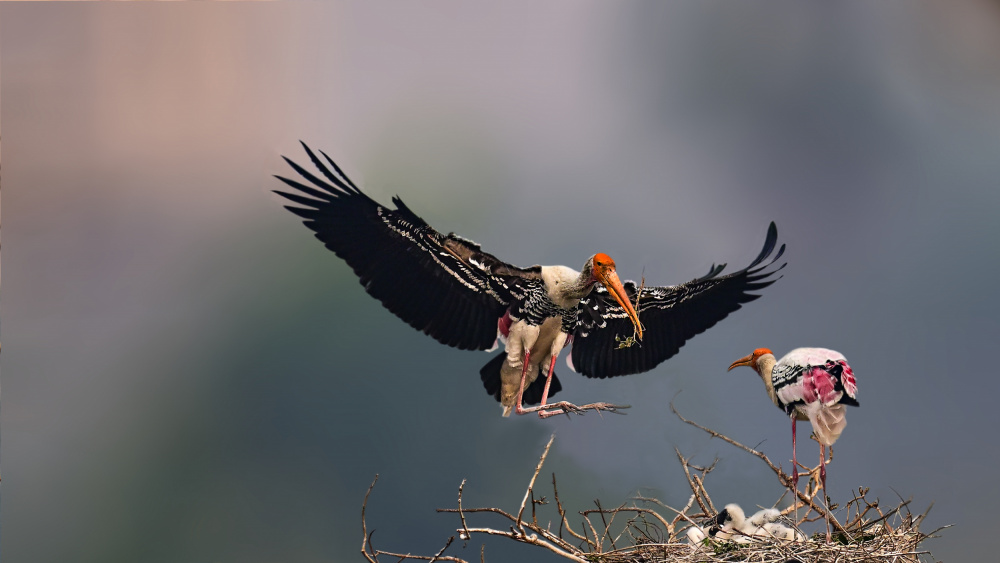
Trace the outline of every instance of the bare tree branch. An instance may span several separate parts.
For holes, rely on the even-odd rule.
[[[536,512],[551,504],[535,494],[535,485],[554,440],[553,435],[543,450],[516,514],[492,507],[465,508],[463,502],[465,480],[458,486],[458,508],[438,508],[441,513],[459,513],[458,537],[467,541],[475,534],[502,538],[542,548],[576,563],[715,563],[737,561],[768,563],[807,561],[819,563],[917,563],[927,551],[917,551],[920,543],[945,527],[928,534],[919,531],[919,524],[927,514],[914,515],[909,510],[910,500],[903,500],[891,510],[883,511],[878,500],[868,500],[868,488],[859,487],[841,510],[845,515],[846,526],[831,518],[838,532],[838,542],[827,543],[821,539],[785,541],[737,533],[733,541],[726,541],[706,527],[718,517],[706,483],[719,459],[715,459],[708,467],[696,465],[675,448],[691,493],[685,506],[679,511],[655,499],[638,495],[629,499],[633,502],[608,509],[595,499],[596,507],[579,512],[583,525],[583,535],[571,530],[553,472],[552,483],[558,529],[553,532],[551,522],[543,528]],[[441,550],[430,556],[385,551],[374,548],[366,522],[367,501],[377,479],[377,474],[366,494],[362,509],[363,555],[369,563],[378,563],[379,554],[406,560],[467,562],[459,557],[443,555],[456,539],[451,535]],[[820,492],[818,467],[805,469],[809,478],[804,491],[797,491],[792,506],[809,508],[796,525],[822,518],[837,508],[836,503],[825,509],[815,499]],[[671,409],[682,420],[760,459],[772,469],[782,485],[790,484],[790,477],[760,452],[728,437],[683,418],[671,404]],[[482,513],[496,514],[510,523],[507,529],[468,525],[469,516]],[[671,519],[664,517],[653,507],[637,506],[637,502],[653,504],[677,514]],[[697,528],[708,538],[701,541],[688,540],[687,532]],[[527,522],[523,516],[529,500],[532,504],[532,518]],[[485,543],[480,550],[480,562],[485,563]],[[770,507],[779,504],[788,490]]]

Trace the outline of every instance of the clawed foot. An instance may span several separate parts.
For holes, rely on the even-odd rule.
[[[562,414],[584,414],[587,410],[602,411],[618,414],[624,414],[619,410],[630,408],[630,405],[619,405],[603,402],[593,403],[580,406],[564,401],[560,402],[523,409],[523,413],[538,412],[540,418],[546,418]]]

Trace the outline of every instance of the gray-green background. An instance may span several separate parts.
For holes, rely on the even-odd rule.
[[[544,474],[555,471],[570,510],[621,503],[639,490],[679,505],[687,499],[673,446],[703,462],[722,457],[710,484],[718,503],[769,504],[781,491],[762,464],[682,425],[666,408],[673,396],[684,413],[789,463],[789,426],[749,369],[725,373],[730,362],[758,347],[826,346],[845,352],[859,377],[861,409],[853,409],[830,471],[831,493],[840,501],[861,484],[891,504],[897,490],[921,510],[933,501],[929,525],[957,524],[927,546],[942,560],[982,560],[995,555],[996,435],[1000,179],[1000,6],[995,2],[598,3],[543,2],[64,4],[0,6],[4,221],[3,554],[8,561],[359,561],[361,498],[376,472],[382,475],[368,509],[377,547],[435,553],[458,523],[433,509],[453,505],[458,484],[466,478],[466,503],[515,509],[545,440],[558,434]],[[581,265],[595,251],[613,255],[623,277],[663,284],[684,282],[721,261],[741,268],[759,251],[768,221],[776,220],[790,265],[764,296],[684,347],[678,356],[649,373],[608,381],[589,381],[558,365],[566,400],[630,403],[629,415],[567,419],[503,418],[477,377],[488,355],[445,348],[396,319],[364,293],[351,272],[280,206],[272,173],[289,173],[278,155],[302,159],[298,138],[328,152],[378,201],[397,194],[435,227],[467,236],[512,263]],[[489,541],[486,561],[552,558],[538,550]],[[453,553],[478,561],[480,540]],[[816,445],[802,441],[801,458],[816,459]]]

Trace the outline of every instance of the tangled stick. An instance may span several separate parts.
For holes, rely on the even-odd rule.
[[[749,447],[720,433],[685,418],[678,412],[671,401],[670,406],[671,410],[681,421],[700,429],[714,437],[719,438],[763,460],[776,475],[783,486],[792,489],[792,477],[784,472],[781,468],[773,463],[764,453]],[[805,492],[796,490],[797,504],[786,510],[791,511],[800,507],[808,507],[822,518],[829,515],[831,523],[838,532],[846,534],[845,528],[819,503],[814,500],[819,491],[819,480],[813,473],[818,474],[818,467],[814,469],[806,468],[810,476],[810,480]],[[815,487],[809,487],[813,482],[817,483]]]
[[[441,508],[437,512],[459,514],[458,538],[466,541],[477,535],[499,537],[542,548],[576,563],[720,563],[724,561],[757,561],[765,563],[783,563],[789,561],[885,563],[917,563],[929,552],[917,550],[921,543],[945,527],[924,534],[918,529],[928,512],[915,516],[908,511],[909,500],[902,500],[892,509],[883,511],[878,500],[867,499],[868,489],[860,486],[843,508],[845,525],[834,519],[838,541],[830,544],[823,541],[786,542],[759,539],[740,543],[709,538],[694,544],[686,542],[687,531],[696,526],[705,531],[718,514],[705,482],[719,460],[714,460],[708,467],[695,465],[676,448],[675,452],[682,467],[691,493],[684,507],[676,509],[656,499],[639,496],[631,497],[632,503],[608,509],[595,500],[595,508],[577,512],[582,519],[575,530],[560,497],[554,472],[552,482],[556,515],[546,527],[539,524],[536,507],[553,506],[542,497],[536,498],[536,482],[554,441],[553,434],[542,452],[516,513],[493,507],[467,508],[463,505],[464,481],[459,485],[457,508]],[[366,509],[369,495],[378,479],[377,475],[366,493],[362,510],[363,554],[368,563],[379,563],[380,554],[403,560],[469,562],[444,552],[454,543],[455,536],[450,537],[435,555],[412,555],[375,549],[366,521]],[[814,500],[820,489],[811,482],[818,479],[818,468],[807,468],[811,480],[805,492],[799,491],[793,504],[808,509],[797,525],[823,518],[825,508]],[[672,411],[682,420],[762,460],[775,474],[782,487],[790,484],[790,478],[764,454],[720,433],[683,418],[671,404]],[[469,517],[481,513],[497,514],[510,524],[506,529],[469,526]],[[656,506],[673,513],[673,518],[662,516]],[[485,563],[485,547],[483,543],[478,561]],[[530,521],[525,515],[529,501],[531,505]]]

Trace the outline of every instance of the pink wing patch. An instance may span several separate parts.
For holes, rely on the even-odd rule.
[[[839,393],[835,389],[836,385],[836,381],[833,375],[828,372],[826,366],[813,366],[803,371],[803,400],[808,404],[818,401],[822,404],[827,405],[832,405],[839,401],[840,397]]]
[[[505,340],[509,337],[509,333],[512,322],[509,311],[506,311],[504,316],[498,319],[498,330]]]
[[[838,360],[836,363],[842,366],[843,370],[841,378],[841,382],[847,395],[848,395],[852,398],[856,398],[857,388],[856,380],[852,370],[845,360]]]
[[[855,378],[851,369],[844,360],[828,360],[825,366],[812,366],[802,372],[802,384],[803,400],[808,404],[818,401],[823,405],[830,406],[840,402],[843,393],[837,389],[838,379],[831,371],[835,366],[839,365],[843,368],[840,382],[844,390],[850,397],[855,398],[857,388]]]

